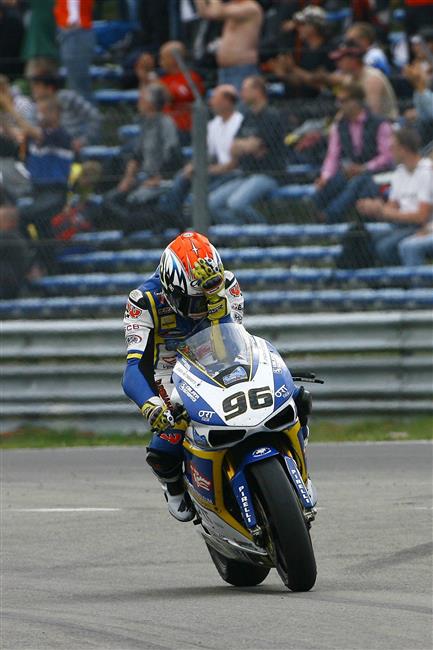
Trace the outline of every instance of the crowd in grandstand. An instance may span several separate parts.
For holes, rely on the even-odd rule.
[[[25,280],[56,271],[58,249],[79,230],[118,229],[126,233],[146,229],[159,233],[169,226],[181,230],[191,225],[189,201],[194,168],[190,156],[193,101],[197,93],[209,104],[208,141],[209,211],[213,224],[249,224],[298,220],[327,224],[354,221],[359,229],[365,222],[387,222],[390,228],[373,242],[378,264],[422,264],[433,257],[433,168],[431,158],[433,135],[433,0],[406,0],[394,3],[368,0],[308,2],[300,0],[79,0],[0,0],[0,240],[2,247],[0,298],[16,296]],[[113,127],[113,112],[98,100],[95,84],[112,85],[115,78],[120,103],[132,88],[138,90],[135,117],[120,110],[118,123]],[[301,197],[301,210],[295,208],[293,198],[277,191],[294,183],[315,188]],[[115,144],[121,145],[113,161],[91,156],[91,146]],[[133,137],[120,142],[116,129],[134,121]],[[276,195],[285,210],[271,210]]]

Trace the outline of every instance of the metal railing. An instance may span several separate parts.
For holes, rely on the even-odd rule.
[[[296,372],[313,371],[325,380],[325,385],[310,385],[316,414],[355,415],[430,413],[433,409],[433,313],[423,312],[381,312],[369,313],[275,316],[271,319],[261,316],[247,318],[246,325],[249,330],[272,341],[283,355],[289,367]],[[72,320],[68,321],[12,321],[3,323],[1,358],[2,429],[7,430],[26,423],[107,431],[144,431],[143,422],[138,410],[124,396],[120,385],[123,369],[124,348],[121,322],[117,320]]]

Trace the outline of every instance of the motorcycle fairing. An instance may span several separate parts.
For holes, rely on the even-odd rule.
[[[222,539],[226,537],[231,538],[254,551],[259,549],[252,541],[252,535],[241,523],[236,520],[226,508],[224,503],[222,479],[224,471],[223,464],[227,449],[210,451],[202,449],[193,444],[189,439],[185,438],[183,444],[185,454],[189,454],[190,462],[194,462],[198,459],[209,460],[212,464],[212,471],[207,475],[212,479],[214,503],[206,499],[193,483],[190,475],[184,475],[190,495],[199,514],[206,528],[212,531],[214,535]]]
[[[254,544],[250,530],[256,525],[256,516],[245,472],[246,466],[277,455],[284,457],[291,480],[305,507],[312,508],[311,500],[307,506],[304,494],[308,494],[300,472],[291,473],[291,469],[297,466],[290,447],[297,445],[297,449],[292,449],[297,457],[300,447],[298,436],[300,426],[298,422],[282,433],[287,437],[287,445],[278,450],[272,446],[258,446],[248,451],[235,469],[228,461],[227,468],[222,465],[230,452],[230,448],[220,449],[202,449],[187,436],[183,442],[187,469],[185,477],[190,495],[205,526],[215,535],[223,540],[230,537],[254,553],[261,549]],[[228,511],[224,503],[222,478],[225,473],[229,479],[243,519],[243,525]],[[243,491],[238,489],[244,485]]]

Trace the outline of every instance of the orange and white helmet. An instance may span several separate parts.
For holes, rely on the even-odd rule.
[[[204,318],[208,312],[206,300],[199,281],[194,278],[193,271],[195,263],[200,259],[204,259],[214,268],[215,272],[219,271],[223,273],[224,269],[218,252],[205,236],[195,232],[184,232],[169,244],[162,255],[159,267],[159,274],[164,295],[168,303],[176,313],[182,316],[197,319]]]

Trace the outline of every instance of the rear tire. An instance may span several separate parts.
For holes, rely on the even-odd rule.
[[[256,586],[265,580],[270,570],[270,568],[255,565],[248,563],[238,561],[224,556],[211,546],[206,543],[208,550],[216,568],[222,579],[226,582],[232,585],[242,587]]]
[[[258,518],[263,517],[267,520],[260,523],[267,532],[268,540],[268,550],[274,561],[279,574],[286,586],[293,591],[308,591],[315,585],[317,570],[314,554],[310,537],[297,495],[286,473],[278,460],[274,457],[269,459],[250,465],[249,470],[256,483],[258,490],[259,507],[257,511]]]

